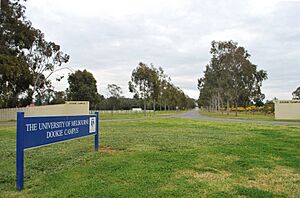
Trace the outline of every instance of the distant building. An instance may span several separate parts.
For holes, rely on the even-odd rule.
[[[300,100],[276,100],[274,101],[275,105],[275,119],[282,120],[300,120]]]
[[[132,111],[135,112],[141,112],[142,110],[142,108],[132,108]]]

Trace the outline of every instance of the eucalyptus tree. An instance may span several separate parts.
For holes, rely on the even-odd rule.
[[[180,88],[174,85],[171,81],[170,77],[166,75],[160,66],[157,70],[152,63],[150,67],[143,63],[139,63],[138,67],[133,70],[131,78],[131,81],[129,81],[129,91],[135,94],[135,98],[142,98],[144,103],[144,111],[146,108],[146,102],[151,99],[153,103],[153,110],[156,111],[156,102],[164,103],[164,110],[171,109],[186,109],[195,105],[190,98],[186,95],[184,93]]]
[[[244,106],[248,106],[251,101],[253,102],[255,99],[265,97],[261,92],[262,81],[267,79],[267,72],[263,70],[257,70],[257,65],[253,64],[249,59],[251,55],[242,47],[237,47],[234,52],[232,62],[233,62],[232,67],[233,75],[232,73],[232,78],[231,82],[233,86],[233,92],[235,108],[236,116],[237,114],[237,108],[239,103]]]
[[[31,72],[33,75],[33,84],[31,89],[28,95],[33,98],[35,94],[43,95],[45,91],[51,87],[50,77],[58,71],[65,69],[67,69],[73,72],[70,68],[61,66],[69,61],[69,55],[65,54],[60,50],[60,46],[53,42],[49,42],[44,39],[44,35],[38,30],[38,34],[35,40],[26,57],[27,57]],[[61,76],[55,79],[59,81],[65,76]]]
[[[20,1],[16,1],[2,0],[1,4],[0,15],[0,84],[0,98],[3,100],[2,107],[14,107],[18,105],[18,98],[20,94],[27,90],[32,82],[32,75],[27,62],[24,52],[30,49],[35,38],[36,31],[31,25],[30,21],[27,20],[24,14],[26,8],[20,4]]]
[[[159,97],[161,86],[160,72],[157,68],[156,69],[152,63],[149,71],[150,77],[150,95],[150,96],[153,102],[153,107],[154,113],[156,110],[156,103]]]
[[[159,67],[157,71],[158,71],[159,87],[158,91],[158,95],[157,99],[159,103],[160,107],[160,110],[162,110],[162,105],[164,105],[165,106],[165,110],[166,110],[166,105],[167,101],[165,97],[164,96],[165,91],[166,93],[167,87],[167,83],[172,81],[171,80],[170,78],[166,73],[165,75],[164,71],[162,67]]]
[[[164,107],[165,112],[168,108],[167,108],[169,104],[170,99],[172,94],[170,89],[171,85],[171,79],[169,76],[167,79],[163,79],[161,83],[161,91],[160,98],[162,99],[160,99],[164,106]]]
[[[152,94],[153,96],[153,72],[150,67],[149,67],[145,64],[141,62],[140,62],[138,66],[132,71],[131,80],[128,84],[129,86],[129,91],[136,94],[138,97],[143,99],[144,107],[144,114],[146,111],[146,103],[150,98]]]
[[[267,79],[267,73],[263,70],[257,70],[257,66],[251,63],[250,58],[250,54],[242,47],[238,46],[238,44],[232,41],[219,42],[213,41],[210,52],[212,56],[210,63],[206,66],[206,70],[204,72],[204,76],[198,80],[198,87],[200,91],[199,102],[202,105],[211,109],[220,110],[220,105],[226,102],[228,112],[230,104],[234,104],[237,113],[237,109],[238,105],[243,105],[245,106],[258,99],[262,99],[264,96],[261,92],[262,81]]]
[[[12,1],[8,0],[1,0],[0,29],[0,82],[0,98],[5,98],[7,107],[12,107],[18,105],[20,95],[26,95],[23,105],[25,105],[32,102],[34,95],[39,96],[43,95],[47,90],[51,89],[50,75],[61,69],[62,64],[67,62],[69,60],[69,56],[65,54],[60,50],[60,46],[53,42],[49,42],[44,39],[44,34],[39,30],[33,27],[30,21],[26,18],[25,14],[26,8],[21,4],[22,0],[16,0]]]
[[[120,99],[122,92],[123,94],[121,87],[117,86],[119,85],[113,84],[108,84],[107,89],[110,95],[111,104],[112,110],[112,115],[115,108],[115,105],[119,103],[119,99]]]

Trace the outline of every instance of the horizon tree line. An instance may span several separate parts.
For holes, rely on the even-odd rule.
[[[159,104],[160,109],[170,110],[183,109],[189,109],[195,107],[195,101],[188,96],[178,87],[173,84],[170,77],[164,73],[164,71],[161,66],[157,68],[152,64],[148,65],[144,63],[140,62],[136,68],[132,72],[131,79],[128,83],[130,93],[135,93],[134,98],[143,100],[144,109],[146,109],[147,102],[151,102],[153,106],[153,109],[155,112],[157,104]]]
[[[97,81],[86,70],[80,71],[82,76],[76,76],[73,70],[63,65],[69,61],[70,56],[62,52],[59,45],[51,41],[47,41],[42,31],[32,26],[32,23],[26,18],[25,14],[26,8],[21,4],[22,0],[1,0],[0,29],[0,108],[4,108],[30,105],[33,101],[36,105],[61,103],[67,99],[81,99],[86,98],[92,102],[94,108],[112,109],[127,108],[130,106],[141,106],[145,109],[152,105],[152,109],[182,109],[194,107],[194,101],[190,98],[178,87],[173,84],[169,76],[165,74],[161,67],[156,68],[151,64],[140,63],[132,72],[131,80],[129,82],[129,91],[134,94],[134,99],[126,99],[121,95],[111,92],[119,86],[117,85],[108,88],[111,95],[107,99],[97,92],[97,88],[93,83]],[[245,48],[232,41],[213,41],[210,52],[212,57],[204,72],[204,76],[198,80],[198,87],[200,94],[198,102],[199,106],[211,110],[220,110],[234,106],[246,106],[250,104],[263,104],[264,95],[261,91],[262,82],[267,79],[267,72],[263,70],[257,70],[257,66],[250,62],[250,55]],[[67,70],[71,71],[68,81],[70,86],[66,91],[55,91],[50,79],[60,70]],[[89,96],[85,96],[83,89],[84,85],[80,86],[83,93],[75,93],[71,90],[78,90],[77,82],[81,79],[88,84],[85,88],[94,92]],[[300,99],[300,86],[292,93],[293,99]],[[55,79],[59,81],[65,76],[60,76]],[[85,78],[91,80],[86,82]]]
[[[183,91],[178,87],[174,86],[169,80],[167,87],[159,87],[165,90],[159,90],[158,102],[154,102],[150,93],[148,98],[141,98],[136,92],[132,99],[122,96],[123,93],[122,88],[115,84],[107,84],[107,90],[109,94],[107,98],[102,95],[98,93],[97,82],[92,73],[85,69],[83,70],[78,70],[73,73],[69,74],[68,81],[69,87],[64,91],[56,91],[52,89],[47,89],[44,95],[37,100],[36,101],[35,105],[61,104],[68,100],[80,101],[85,100],[90,102],[90,109],[97,110],[112,110],[112,112],[115,110],[130,110],[133,108],[141,107],[144,110],[169,110],[186,109],[190,109],[195,107],[195,100],[185,95]],[[150,90],[154,87],[146,88]],[[166,96],[171,96],[168,98],[163,98]],[[159,71],[163,71],[161,67]]]

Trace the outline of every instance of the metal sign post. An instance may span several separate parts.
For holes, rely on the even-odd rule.
[[[16,186],[17,190],[24,190],[24,150],[29,149],[36,148],[73,139],[89,136],[94,136],[94,145],[95,151],[99,151],[99,115],[97,111],[94,115],[63,116],[56,116],[28,117],[24,117],[24,112],[19,112],[17,113],[16,152]]]
[[[22,128],[23,128],[24,112],[18,112],[17,115],[17,132],[16,137],[17,135],[16,148],[16,176],[17,178],[16,182],[16,186],[17,190],[23,190],[24,186],[24,144]]]

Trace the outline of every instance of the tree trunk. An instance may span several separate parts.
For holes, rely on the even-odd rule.
[[[238,104],[237,106],[237,99],[235,102],[235,116],[239,115],[238,114],[237,108]]]
[[[144,115],[146,115],[146,99],[144,97]]]
[[[155,115],[156,105],[156,100],[154,98],[153,103],[153,109]]]
[[[230,109],[229,99],[227,99],[227,103],[226,106],[227,104],[226,111],[227,115],[229,115],[229,107]]]
[[[220,93],[218,92],[217,103],[218,107],[217,105],[217,111],[220,111]]]

